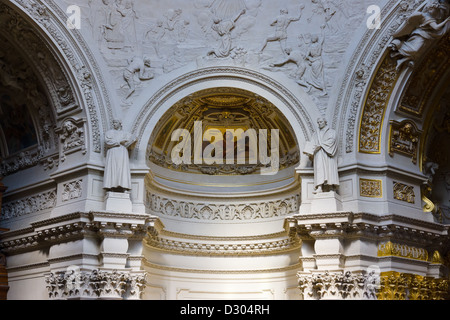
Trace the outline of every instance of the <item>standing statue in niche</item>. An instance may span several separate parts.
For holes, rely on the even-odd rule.
[[[335,131],[327,126],[327,121],[323,118],[319,118],[317,121],[319,127],[319,131],[315,136],[312,142],[307,143],[303,152],[313,159],[314,171],[314,185],[315,189],[313,193],[317,194],[323,192],[335,191],[339,185],[339,179],[337,161],[337,136]]]
[[[129,162],[129,156],[128,149],[133,145],[136,140],[134,136],[129,133],[122,130],[122,124],[120,120],[113,120],[113,129],[106,132],[105,141],[107,151],[104,178],[104,187],[107,191],[118,192],[122,193],[131,190],[131,178]]]
[[[402,65],[406,63],[412,68],[415,61],[422,51],[429,43],[439,39],[447,33],[450,29],[450,0],[434,0],[430,3],[427,3],[423,9],[423,11],[412,14],[394,35],[394,39],[390,45],[392,52],[391,56],[397,58],[397,69],[400,69]]]
[[[304,7],[304,5],[300,5],[300,13],[298,17],[289,17],[287,9],[280,9],[280,15],[272,22],[271,26],[275,26],[275,33],[271,34],[265,39],[263,44],[259,52],[262,53],[266,47],[269,41],[270,42],[278,41],[280,44],[282,52],[285,53],[287,37],[288,37],[287,30],[291,22],[297,21],[301,18]]]

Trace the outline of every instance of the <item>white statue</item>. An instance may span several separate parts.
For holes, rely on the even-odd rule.
[[[407,20],[393,36],[395,38],[389,46],[393,50],[392,57],[400,58],[397,62],[397,68],[400,68],[404,63],[408,63],[412,67],[415,61],[425,47],[431,42],[440,38],[450,30],[450,5],[448,0],[434,0],[430,3],[426,4],[422,12],[418,12],[411,15]]]
[[[136,140],[134,136],[129,133],[122,130],[122,124],[120,120],[113,120],[113,129],[106,132],[105,137],[105,142],[107,150],[104,178],[104,189],[115,192],[124,192],[131,189],[131,178],[129,162],[129,156],[128,149],[133,145]]]
[[[337,136],[335,131],[327,126],[327,121],[323,118],[319,118],[317,121],[319,127],[319,131],[311,143],[308,143],[303,152],[313,158],[314,170],[314,183],[315,189],[313,193],[320,193],[326,191],[335,191],[339,184],[339,179],[337,161]]]

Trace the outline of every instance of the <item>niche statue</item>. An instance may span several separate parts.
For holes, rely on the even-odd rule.
[[[124,193],[125,192],[131,190],[131,178],[129,162],[129,156],[128,149],[133,145],[136,140],[136,138],[129,133],[122,130],[122,124],[120,120],[113,120],[113,129],[106,132],[105,138],[105,142],[107,150],[104,178],[104,189],[108,191]]]
[[[312,192],[315,194],[323,192],[335,191],[339,185],[339,181],[337,161],[337,141],[336,132],[327,126],[327,121],[323,118],[319,118],[317,121],[319,128],[318,133],[314,136],[313,141],[307,143],[303,152],[308,155],[313,162],[314,168],[314,184],[315,190]]]

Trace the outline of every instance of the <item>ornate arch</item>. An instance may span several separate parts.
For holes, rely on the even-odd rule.
[[[371,93],[371,89],[376,85],[380,85],[380,80],[376,78],[378,71],[390,72],[386,70],[386,58],[390,41],[393,35],[409,15],[411,15],[421,4],[420,2],[391,0],[381,9],[381,15],[382,19],[380,29],[367,29],[353,51],[352,57],[344,75],[342,86],[336,98],[334,112],[331,118],[333,119],[333,126],[337,131],[340,138],[340,153],[345,162],[351,161],[351,155],[358,152],[359,125],[363,110],[363,106],[367,104],[367,99]],[[391,87],[395,79],[389,80],[383,79],[389,82],[385,87]],[[379,101],[376,103],[384,103],[384,101]]]
[[[86,150],[101,154],[102,146],[101,142],[103,131],[112,116],[112,110],[108,94],[97,65],[87,45],[77,30],[69,30],[66,25],[67,15],[52,1],[48,1],[44,4],[39,1],[2,1],[0,3],[0,13],[2,17],[2,33],[21,50],[34,67],[36,73],[40,76],[52,105],[55,121],[55,125],[59,126],[68,117],[75,117],[75,120],[86,118]]]
[[[147,102],[139,113],[141,117],[135,120],[131,130],[137,133],[138,139],[138,144],[135,150],[135,157],[140,159],[139,163],[142,163],[151,134],[157,122],[166,111],[182,99],[200,90],[218,87],[231,87],[244,89],[257,94],[274,104],[286,117],[295,132],[300,148],[302,148],[305,141],[309,140],[315,129],[315,121],[321,114],[312,102],[303,95],[293,91],[283,84],[264,74],[246,69],[234,67],[216,67],[200,69],[183,75],[170,82],[154,94]],[[306,100],[300,100],[303,96]]]

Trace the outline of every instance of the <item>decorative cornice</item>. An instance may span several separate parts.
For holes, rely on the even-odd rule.
[[[402,216],[394,215],[377,216],[372,214],[364,213],[340,212],[335,213],[317,214],[302,214],[289,217],[289,221],[295,225],[298,233],[302,239],[314,239],[320,237],[343,237],[347,238],[358,237],[364,237],[379,241],[393,239],[397,239],[403,241],[411,241],[428,245],[446,239],[448,235],[448,226],[442,224],[429,222]]]
[[[76,212],[70,214],[33,223],[31,227],[24,229],[2,233],[0,236],[0,249],[8,255],[37,250],[54,244],[67,242],[77,240],[88,236],[101,238],[106,237],[120,237],[131,238],[135,237],[141,240],[145,235],[149,221],[153,219],[146,214],[109,213],[105,212]]]

